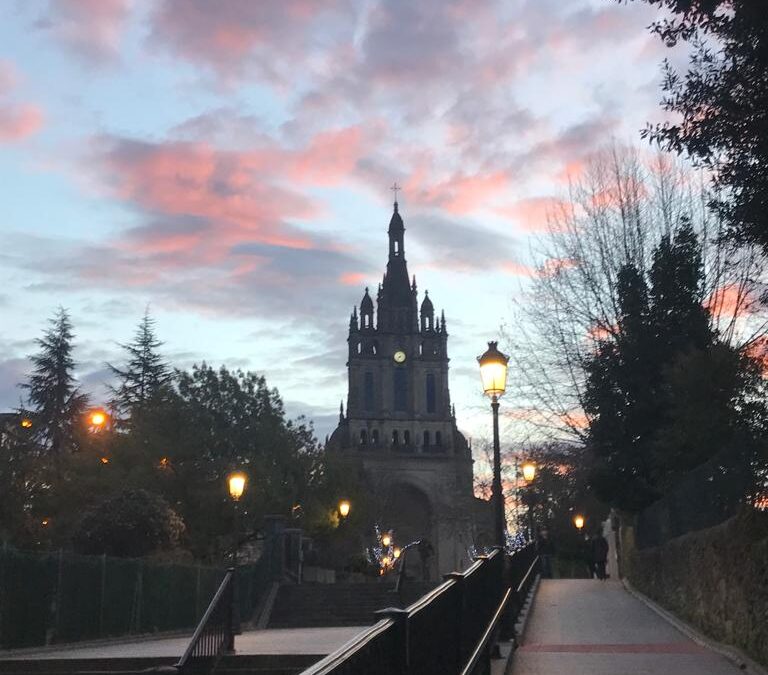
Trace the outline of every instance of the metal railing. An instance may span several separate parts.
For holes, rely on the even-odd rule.
[[[234,651],[234,636],[233,615],[235,570],[230,567],[199,623],[183,655],[175,665],[176,670],[183,675],[190,673],[212,673],[224,653]]]
[[[469,675],[487,671],[493,649],[500,635],[507,637],[514,632],[514,622],[535,576],[537,557],[533,546],[529,546],[508,557],[499,549],[478,558],[465,572],[448,574],[443,583],[405,609],[388,608],[377,612],[381,620],[333,653],[304,671],[301,675],[426,675],[436,673],[447,675]]]

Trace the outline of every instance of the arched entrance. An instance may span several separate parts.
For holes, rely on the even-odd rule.
[[[415,547],[408,551],[407,570],[408,577],[435,579],[436,559],[436,543],[434,539],[434,518],[430,500],[422,490],[408,483],[395,483],[388,489],[384,511],[379,522],[380,527],[384,530],[393,530],[395,543],[401,547],[418,540],[427,540],[433,552],[421,559],[426,547]]]

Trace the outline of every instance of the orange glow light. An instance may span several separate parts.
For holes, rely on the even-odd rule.
[[[31,428],[33,425],[32,420],[28,418],[23,418],[20,423],[20,427],[27,429]]]
[[[92,426],[97,427],[101,427],[106,424],[107,419],[107,415],[102,411],[93,411],[91,414],[89,419]]]
[[[110,462],[109,458],[105,457],[101,457],[100,459],[101,463],[105,465],[109,463]]]
[[[47,527],[48,526],[50,521],[49,520],[48,518],[44,518],[43,520],[42,518],[41,524],[43,527]]]

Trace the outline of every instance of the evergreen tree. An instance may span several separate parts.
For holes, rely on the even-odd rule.
[[[28,382],[21,385],[28,391],[28,404],[34,418],[34,435],[41,448],[55,458],[73,449],[78,430],[88,402],[88,397],[79,390],[75,383],[74,372],[72,323],[65,308],[59,308],[43,337],[36,340],[41,351],[29,357],[34,368]]]
[[[644,0],[650,4],[667,8],[674,15],[652,24],[652,29],[669,48],[682,40],[694,48],[686,73],[682,75],[666,62],[662,107],[673,114],[673,121],[648,127],[645,134],[673,152],[685,153],[709,169],[717,193],[724,196],[713,203],[729,225],[733,236],[738,240],[756,243],[768,251],[768,224],[766,217],[768,198],[768,62],[768,12],[764,0]]]
[[[154,321],[147,310],[137,328],[132,342],[120,345],[127,353],[128,357],[126,367],[122,369],[110,364],[106,364],[118,380],[119,384],[110,388],[113,395],[111,404],[120,418],[131,416],[136,411],[145,407],[151,401],[156,402],[164,393],[172,378],[172,373],[167,363],[158,352],[163,343],[157,339],[154,329]]]

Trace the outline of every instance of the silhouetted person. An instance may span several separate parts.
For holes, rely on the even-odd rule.
[[[552,578],[553,574],[552,567],[552,560],[555,554],[555,548],[554,544],[550,538],[548,529],[543,528],[540,532],[537,544],[537,552],[539,556],[541,573],[542,578]]]
[[[431,576],[431,560],[434,550],[428,539],[422,539],[417,546],[421,560],[422,574],[422,579],[425,581],[429,581]]]
[[[604,581],[607,578],[606,569],[609,547],[608,542],[602,534],[596,533],[591,540],[591,556],[593,569],[597,578]]]

